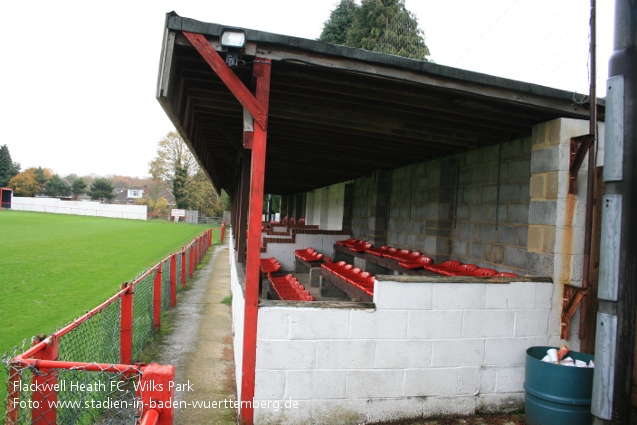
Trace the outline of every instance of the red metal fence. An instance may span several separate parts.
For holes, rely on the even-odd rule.
[[[154,364],[143,365],[140,358],[143,348],[160,328],[162,312],[176,304],[176,293],[184,287],[212,243],[213,231],[209,229],[180,251],[169,256],[131,282],[124,283],[121,290],[102,304],[48,337],[43,337],[24,353],[4,360],[8,370],[8,392],[5,424],[9,425],[26,424],[82,424],[89,423],[112,424],[131,423],[154,424],[172,424],[173,410],[174,367]]]

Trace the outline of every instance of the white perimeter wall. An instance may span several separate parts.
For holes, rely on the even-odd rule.
[[[554,284],[543,282],[516,282],[509,284],[445,283],[443,278],[439,283],[402,283],[389,280],[376,282],[374,301],[376,309],[330,308],[263,306],[259,308],[255,401],[272,401],[271,408],[255,408],[255,424],[337,423],[342,424],[396,420],[402,418],[473,414],[477,411],[502,411],[523,406],[524,390],[525,351],[530,346],[558,344],[559,322],[550,319]],[[284,408],[283,400],[298,401],[298,408]]]
[[[235,375],[237,395],[237,400],[241,400],[241,388],[243,345],[244,317],[245,303],[245,295],[240,283],[237,271],[237,266],[233,242],[234,238],[231,231],[229,238],[229,254],[231,274],[232,310],[233,339],[234,355]]]
[[[18,197],[14,196],[11,209],[18,211],[27,211],[78,215],[117,218],[147,220],[147,207],[143,205],[102,204],[98,202],[68,201],[63,201],[56,198],[40,198]]]

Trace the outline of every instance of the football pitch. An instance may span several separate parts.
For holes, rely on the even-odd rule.
[[[22,344],[23,338],[29,343],[32,335],[49,334],[100,304],[117,291],[123,282],[130,281],[172,253],[176,252],[206,230],[209,226],[153,221],[128,220],[0,210],[0,355]],[[213,243],[219,240],[219,232],[213,230]]]

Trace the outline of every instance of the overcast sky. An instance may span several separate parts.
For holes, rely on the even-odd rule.
[[[157,141],[174,128],[154,97],[166,13],[173,10],[182,16],[199,20],[313,39],[317,38],[338,0],[201,0],[95,1],[35,0],[3,4],[3,27],[5,39],[0,48],[0,82],[2,93],[2,144],[7,144],[13,159],[23,167],[42,166],[62,175],[71,173],[104,175],[117,174],[142,177],[148,175],[148,162],[155,156]],[[588,93],[589,0],[406,0],[407,8],[416,14],[430,50],[432,60],[440,64],[563,89],[579,93]],[[612,50],[613,0],[598,0],[598,95],[604,97],[608,58]]]

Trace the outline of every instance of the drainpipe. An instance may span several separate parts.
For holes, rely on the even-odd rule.
[[[630,424],[632,378],[635,337],[635,313],[637,301],[637,227],[633,221],[637,213],[637,199],[634,195],[637,189],[637,111],[635,101],[637,97],[637,0],[615,0],[615,15],[614,52],[609,62],[609,78],[607,83],[604,181],[605,187],[602,209],[602,231],[600,251],[599,307],[597,315],[593,393],[591,407],[594,425]]]
[[[591,0],[590,27],[590,89],[589,93],[590,109],[589,134],[593,136],[593,141],[590,145],[588,151],[588,171],[586,200],[584,254],[583,260],[582,287],[585,291],[589,286],[590,282],[590,260],[592,240],[593,208],[596,162],[597,124],[596,74],[596,0]],[[586,338],[586,325],[588,312],[586,296],[581,305],[579,331],[579,340]]]

